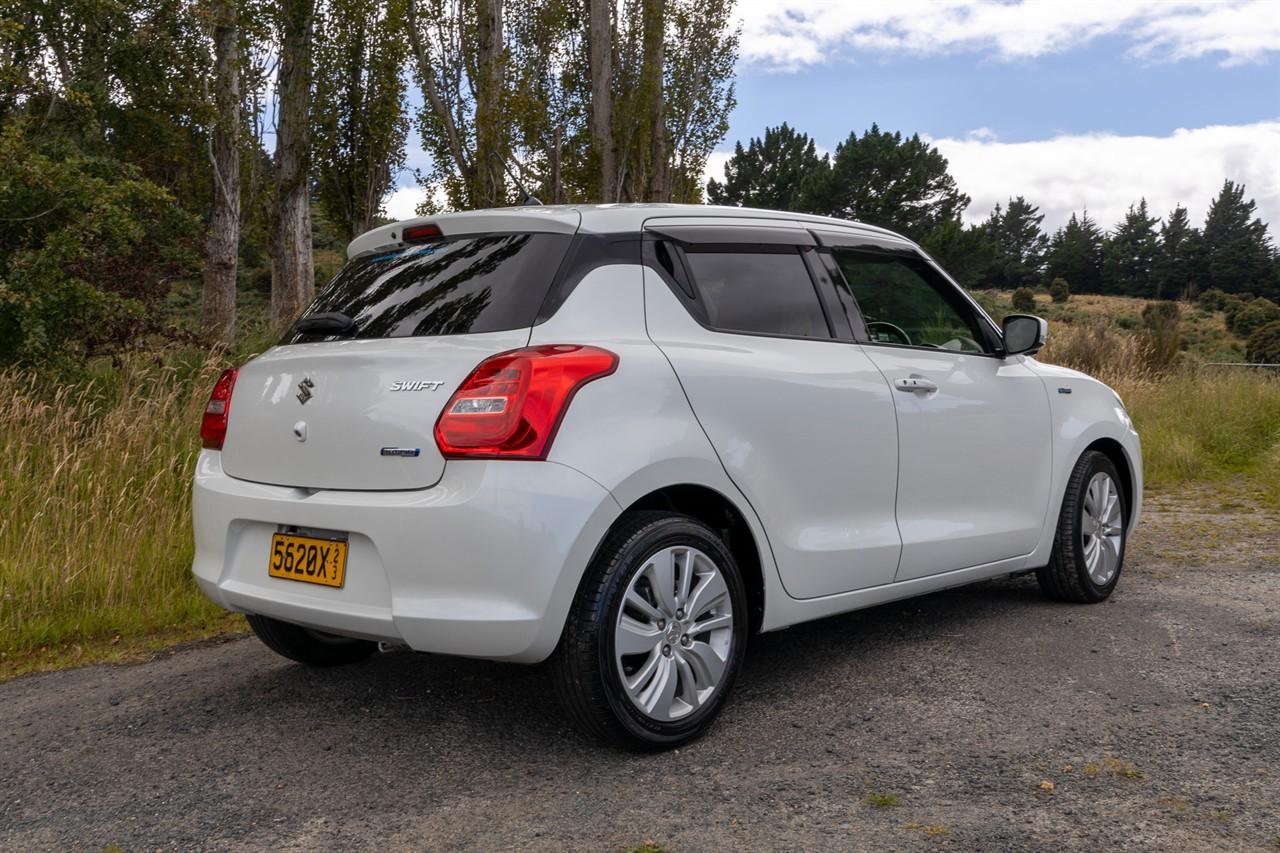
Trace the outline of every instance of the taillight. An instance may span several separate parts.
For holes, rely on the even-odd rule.
[[[614,373],[619,360],[615,354],[599,348],[577,345],[546,345],[515,350],[490,357],[476,367],[450,399],[434,428],[439,451],[447,458],[494,458],[545,459],[556,431],[573,396],[585,383]]]
[[[439,226],[433,223],[419,225],[406,227],[402,231],[402,241],[408,243],[423,243],[442,238],[443,234]]]
[[[239,369],[232,368],[224,371],[216,382],[205,409],[200,430],[202,446],[207,449],[221,450],[226,436],[232,394]]]

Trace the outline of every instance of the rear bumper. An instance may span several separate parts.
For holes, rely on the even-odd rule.
[[[554,650],[580,579],[595,548],[622,509],[603,487],[572,468],[552,462],[458,461],[448,463],[441,481],[430,489],[386,492],[316,491],[260,484],[231,478],[222,471],[220,453],[205,450],[199,458],[193,491],[195,546],[193,573],[203,592],[226,609],[264,615],[334,633],[402,643],[420,651],[526,662],[540,661]],[[268,577],[267,564],[271,537],[281,524],[348,532],[350,536],[345,587],[336,589]]]

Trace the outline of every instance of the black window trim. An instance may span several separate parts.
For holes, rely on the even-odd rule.
[[[810,231],[823,250],[844,248],[876,254],[896,256],[921,263],[936,274],[941,282],[970,309],[987,335],[987,344],[993,351],[978,353],[944,349],[937,347],[889,343],[871,339],[856,297],[845,281],[850,297],[858,312],[857,322],[849,318],[855,330],[860,328],[866,339],[859,341],[868,345],[957,355],[978,356],[1002,360],[1007,357],[1000,328],[978,303],[928,255],[909,244],[854,232],[844,234],[827,231]],[[843,280],[843,271],[837,268]]]

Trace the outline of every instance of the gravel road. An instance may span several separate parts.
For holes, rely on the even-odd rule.
[[[567,727],[539,669],[397,653],[338,671],[313,671],[284,662],[248,637],[182,648],[140,665],[87,667],[0,684],[0,850],[317,849],[628,850],[649,841],[671,850],[1280,850],[1280,519],[1243,508],[1211,515],[1167,499],[1153,502],[1114,598],[1100,606],[1054,605],[1042,599],[1031,577],[1002,580],[823,621],[758,638],[726,712],[707,738],[678,752],[646,757],[620,753],[583,740]]]

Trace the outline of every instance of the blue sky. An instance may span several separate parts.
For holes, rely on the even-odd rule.
[[[1200,220],[1225,178],[1245,182],[1262,215],[1280,235],[1280,0],[789,0],[737,0],[742,29],[736,107],[727,137],[709,159],[707,173],[719,177],[732,146],[784,121],[811,135],[824,150],[871,125],[926,136],[947,156],[960,187],[974,199],[966,217],[977,221],[1012,194],[1022,194],[1042,208],[1047,229],[1059,226],[1071,212],[1087,206],[1105,228],[1117,221],[1131,202],[1145,196],[1158,216],[1181,202]],[[422,191],[405,188],[388,205],[394,216],[408,211]],[[410,160],[420,160],[416,140],[410,140]]]

